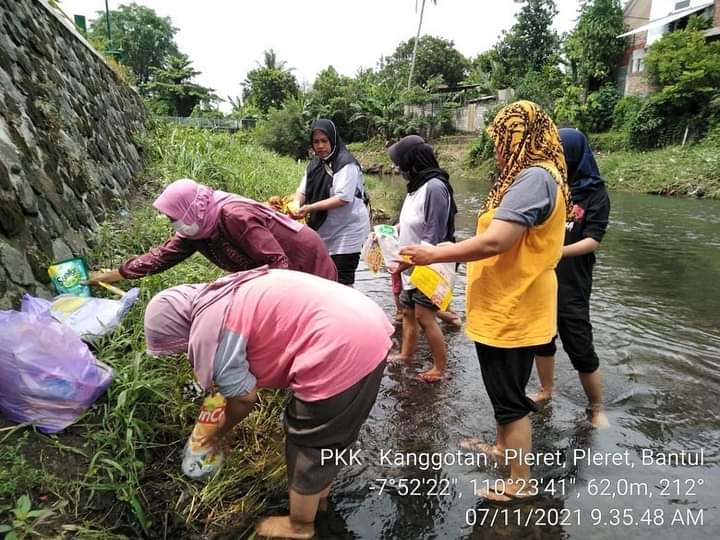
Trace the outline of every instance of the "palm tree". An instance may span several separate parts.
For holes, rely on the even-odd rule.
[[[411,88],[416,58],[417,49],[420,35],[424,12],[425,4],[425,0],[422,0],[419,22],[416,37],[414,44],[409,75],[408,80],[408,89]],[[435,6],[437,4],[437,0],[431,0]],[[416,12],[417,10],[417,0],[416,1]]]

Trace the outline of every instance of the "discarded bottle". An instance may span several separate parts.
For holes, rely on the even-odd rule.
[[[223,452],[217,447],[217,442],[214,438],[208,445],[208,440],[217,432],[224,418],[226,402],[224,397],[218,392],[205,398],[198,419],[186,444],[183,453],[182,470],[185,475],[194,480],[206,480],[219,471],[224,460]]]

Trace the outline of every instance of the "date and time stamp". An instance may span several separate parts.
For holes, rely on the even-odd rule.
[[[506,507],[491,505],[472,505],[465,509],[464,521],[467,526],[489,527],[498,526],[538,527],[579,526],[633,528],[637,527],[674,528],[701,528],[709,522],[709,511],[701,502],[714,492],[704,474],[705,457],[702,450],[691,452],[680,451],[674,452],[646,449],[611,452],[600,452],[586,449],[546,453],[527,453],[522,456],[507,450],[505,460],[514,459],[531,466],[542,465],[569,469],[568,474],[542,479],[483,479],[426,475],[402,477],[393,474],[381,475],[371,481],[367,489],[376,496],[454,498],[467,500],[472,503],[474,494],[491,491],[500,495],[511,494],[516,498],[550,497],[566,500],[564,508],[529,505]],[[439,472],[448,466],[461,465],[499,467],[503,459],[488,458],[487,454],[461,451],[442,453],[420,453],[383,450],[377,454],[365,456],[361,450],[329,451],[323,451],[322,459],[344,465],[371,462],[393,471],[413,469]],[[584,465],[614,472],[604,477],[580,478],[573,473]],[[635,467],[645,469],[638,480],[628,478]],[[664,470],[672,473],[666,476],[657,473]]]

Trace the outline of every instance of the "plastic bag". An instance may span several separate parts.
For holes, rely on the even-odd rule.
[[[90,287],[85,283],[89,276],[87,265],[84,259],[78,257],[55,263],[48,268],[48,273],[52,284],[57,294],[69,294],[77,296],[91,297]]]
[[[24,294],[21,310],[28,313],[48,314],[58,321],[70,327],[85,341],[92,343],[101,337],[107,335],[117,326],[138,297],[140,289],[134,288],[129,291],[119,300],[68,295],[59,295],[52,302]]]
[[[55,433],[74,423],[105,390],[112,380],[112,369],[95,358],[87,346],[72,329],[55,321],[47,314],[26,313],[14,311],[0,311],[0,390],[0,412],[13,422],[33,424],[46,433]]]
[[[399,236],[397,228],[391,225],[384,224],[374,226],[374,232],[381,251],[385,266],[388,271],[395,265],[397,260],[402,258],[399,254]]]
[[[412,271],[409,279],[411,283],[443,311],[447,310],[452,299],[452,293],[455,277],[455,263],[436,263],[426,266],[415,266]]]
[[[361,248],[361,257],[366,263],[370,271],[374,274],[378,274],[383,263],[383,255],[375,234],[371,232]]]

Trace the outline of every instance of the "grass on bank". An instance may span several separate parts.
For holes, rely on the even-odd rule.
[[[210,281],[222,272],[198,254],[170,270],[131,284],[142,288],[140,300],[114,334],[97,344],[95,356],[115,369],[115,379],[105,394],[79,422],[58,435],[46,436],[26,427],[0,426],[0,525],[11,522],[10,510],[23,495],[30,494],[33,506],[54,511],[42,525],[43,538],[192,538],[225,536],[244,537],[268,496],[284,491],[285,470],[280,413],[286,395],[282,392],[262,392],[261,404],[229,439],[224,470],[207,485],[187,481],[180,472],[181,452],[199,410],[199,402],[185,395],[184,386],[193,379],[187,358],[153,358],[145,355],[142,319],[145,303],[159,290],[182,283]],[[138,191],[129,203],[130,212],[100,226],[89,261],[94,268],[115,267],[129,255],[141,253],[170,236],[170,225],[149,206],[152,199],[168,183],[180,177],[190,177],[214,186],[264,201],[271,195],[293,193],[305,166],[267,151],[247,140],[244,136],[159,126],[148,135],[144,149],[149,162]]]

